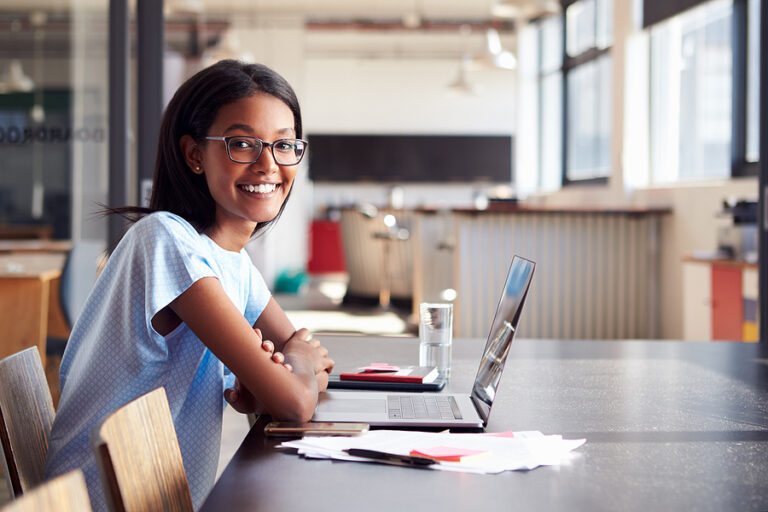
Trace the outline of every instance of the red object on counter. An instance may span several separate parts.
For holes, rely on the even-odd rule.
[[[343,245],[340,226],[338,222],[326,220],[316,220],[311,223],[309,238],[309,259],[307,267],[308,273],[312,274],[346,272],[346,268],[343,249]]]

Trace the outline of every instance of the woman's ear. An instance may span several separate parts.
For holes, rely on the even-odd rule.
[[[202,156],[197,142],[189,135],[183,135],[180,140],[179,144],[186,163],[192,171],[197,174],[203,174],[202,160]]]

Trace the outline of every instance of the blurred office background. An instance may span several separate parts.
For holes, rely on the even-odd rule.
[[[107,220],[94,214],[98,203],[142,203],[151,174],[153,122],[178,85],[197,70],[224,57],[265,63],[287,77],[300,98],[311,155],[303,163],[287,210],[275,229],[248,246],[250,254],[297,323],[328,331],[405,332],[412,330],[414,305],[424,300],[455,302],[457,336],[485,336],[511,254],[518,253],[540,264],[520,335],[545,338],[759,339],[758,266],[760,0],[407,0],[243,1],[183,0],[116,2],[89,0],[4,0],[0,10],[0,239],[54,239],[105,246],[116,237]],[[124,69],[116,69],[114,38],[116,25],[125,29],[128,51]]]

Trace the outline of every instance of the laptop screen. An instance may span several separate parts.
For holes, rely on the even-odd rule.
[[[514,255],[508,272],[506,282],[502,292],[472,390],[471,397],[482,419],[486,423],[498,387],[509,349],[518,326],[524,302],[527,295],[536,263]]]

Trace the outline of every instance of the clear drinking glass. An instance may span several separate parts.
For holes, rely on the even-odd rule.
[[[449,378],[451,369],[452,335],[453,303],[421,303],[419,307],[419,335],[420,343],[419,366],[437,366],[441,378]]]

